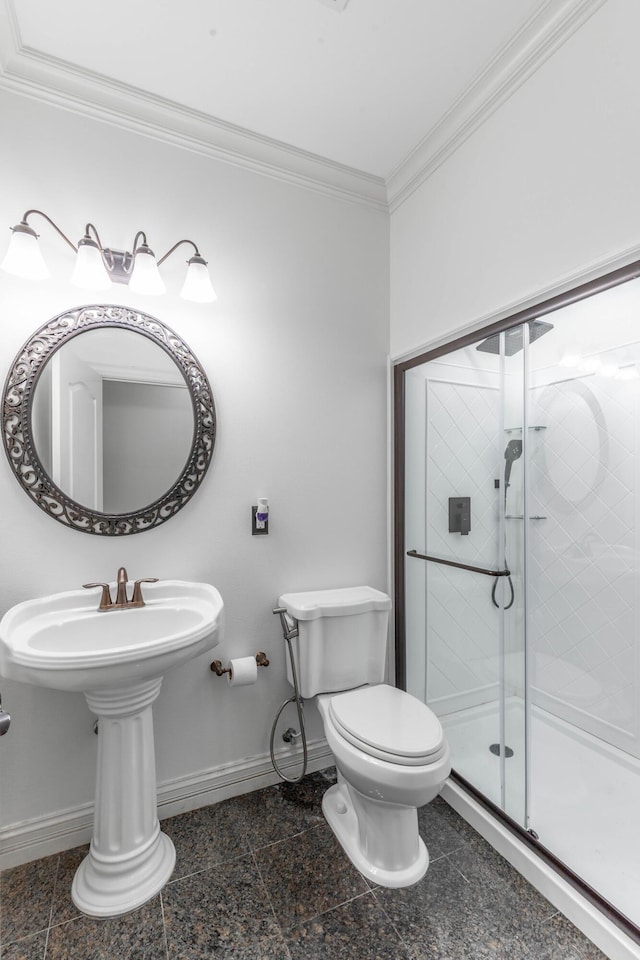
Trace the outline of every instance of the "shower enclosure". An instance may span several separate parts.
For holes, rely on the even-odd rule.
[[[395,367],[397,683],[429,705],[439,715],[452,750],[454,776],[560,869],[633,938],[640,940],[640,691],[640,266],[636,264]]]

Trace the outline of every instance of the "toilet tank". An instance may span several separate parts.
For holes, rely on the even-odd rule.
[[[384,682],[385,676],[389,611],[391,607],[391,600],[386,594],[367,586],[282,594],[278,602],[298,623],[299,635],[291,641],[294,652],[301,696],[307,698],[323,693],[346,690],[362,685]],[[287,656],[287,675],[293,685],[291,665]]]

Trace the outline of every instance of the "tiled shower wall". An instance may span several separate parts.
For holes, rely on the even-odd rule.
[[[639,383],[600,376],[577,377],[556,366],[531,378],[528,442],[529,455],[529,543],[529,636],[533,702],[613,745],[640,757],[638,618],[637,561],[639,543],[635,492],[638,488]],[[499,521],[503,492],[495,488],[495,478],[503,478],[505,442],[522,434],[510,429],[509,414],[500,430],[498,375],[433,361],[421,385],[425,416],[420,423],[425,482],[424,541],[408,544],[433,555],[491,568],[500,562]],[[497,699],[499,676],[499,613],[491,602],[491,578],[427,562],[418,574],[409,560],[412,576],[424,579],[426,649],[426,699],[440,715]],[[507,562],[513,574],[517,602],[504,618],[507,695],[521,695],[524,665],[522,620],[523,458],[513,464],[505,521]],[[471,532],[468,537],[448,533],[448,497],[471,496]],[[519,389],[514,376],[507,386],[507,411]]]
[[[498,551],[500,491],[494,487],[498,459],[498,434],[500,394],[495,376],[465,378],[464,373],[438,365],[425,382],[426,423],[426,546],[428,554],[483,567],[496,568]],[[492,579],[476,573],[427,562],[424,567],[428,631],[427,654],[427,700],[438,713],[448,713],[497,698],[499,677],[498,646],[499,613],[491,602]],[[461,496],[471,497],[471,530],[468,536],[448,532],[448,499]]]
[[[639,543],[637,510],[639,417],[638,412],[639,383],[596,374],[557,381],[557,369],[531,389],[531,420],[547,428],[532,436],[531,465],[531,513],[545,515],[545,520],[530,524],[530,607],[529,624],[532,655],[534,701],[564,719],[639,757],[638,690],[639,682],[637,560]]]

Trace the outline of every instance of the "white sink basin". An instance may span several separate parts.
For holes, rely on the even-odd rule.
[[[49,688],[82,692],[116,686],[145,678],[160,677],[170,668],[219,644],[223,615],[223,601],[217,589],[209,584],[178,581],[161,581],[144,585],[145,607],[98,611],[99,591],[82,589],[24,602],[13,607],[0,621],[0,675],[6,678]]]
[[[91,711],[99,717],[94,827],[90,850],[75,874],[71,894],[76,907],[91,916],[106,917],[128,913],[156,895],[172,874],[176,856],[171,840],[160,831],[157,810],[152,705],[160,691],[165,671],[216,646],[220,642],[223,619],[223,602],[218,590],[209,584],[175,581],[144,583],[145,606],[98,611],[99,591],[82,589],[21,603],[9,610],[0,622],[0,676],[43,687],[84,693]]]

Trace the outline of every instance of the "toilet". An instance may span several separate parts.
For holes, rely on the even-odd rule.
[[[390,598],[386,594],[367,586],[282,594],[278,603],[296,623],[298,633],[292,640],[300,695],[305,699],[316,698],[326,738],[334,757],[339,780],[323,796],[322,807],[326,819],[349,858],[362,874],[381,886],[406,887],[423,878],[429,863],[428,851],[418,832],[417,808],[435,799],[451,770],[450,752],[439,720],[429,708],[412,695],[384,683]],[[288,679],[293,683],[292,668],[288,664]]]

